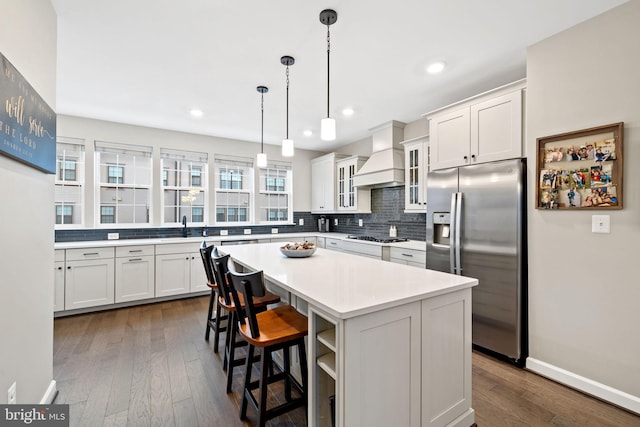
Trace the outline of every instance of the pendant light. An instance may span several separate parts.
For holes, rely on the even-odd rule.
[[[321,23],[327,26],[327,117],[321,120],[321,140],[332,141],[336,139],[336,128],[335,119],[330,117],[330,104],[329,106],[330,93],[330,25],[334,24],[337,20],[337,14],[334,10],[328,9],[324,9],[320,14],[319,18]]]
[[[289,139],[289,66],[293,65],[295,62],[294,58],[290,56],[281,56],[281,63],[286,66],[286,136],[282,143],[282,156],[287,157],[292,157],[294,154],[294,141],[291,139]]]
[[[261,95],[261,152],[257,154],[257,167],[267,167],[267,156],[264,152],[264,93],[268,93],[268,88],[264,86],[258,86],[257,90]]]

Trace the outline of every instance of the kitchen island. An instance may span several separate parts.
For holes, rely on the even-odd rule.
[[[279,252],[280,243],[220,247],[221,252],[230,254],[238,268],[247,271],[263,270],[267,286],[309,316],[308,358],[309,362],[309,426],[330,426],[329,396],[335,396],[335,426],[369,426],[378,425],[409,426],[471,426],[474,422],[474,412],[471,406],[471,288],[478,283],[475,279],[401,265],[318,248],[315,254],[308,258],[287,258]]]

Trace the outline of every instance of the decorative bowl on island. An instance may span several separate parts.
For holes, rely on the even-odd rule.
[[[290,258],[300,258],[309,257],[315,253],[316,249],[315,244],[307,242],[300,243],[288,243],[281,247],[280,248],[281,253]]]

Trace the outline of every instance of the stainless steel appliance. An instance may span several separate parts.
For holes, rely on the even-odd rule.
[[[329,218],[328,218],[323,215],[322,214],[318,220],[318,231],[321,232],[329,232],[329,222],[330,224]]]
[[[472,290],[473,345],[505,357],[517,365],[523,365],[528,352],[526,298],[526,265],[525,176],[526,166],[524,158],[498,162],[473,165],[431,172],[427,177],[427,268],[477,278],[480,284]]]

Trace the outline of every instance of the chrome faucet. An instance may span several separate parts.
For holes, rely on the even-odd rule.
[[[183,230],[183,237],[185,237],[185,239],[188,235],[187,230],[187,218],[185,214],[182,218]]]

